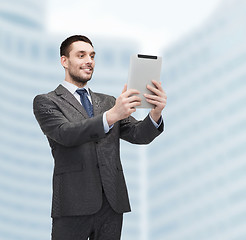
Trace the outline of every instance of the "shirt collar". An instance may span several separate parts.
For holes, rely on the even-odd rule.
[[[75,94],[77,89],[79,89],[78,87],[71,83],[66,81],[65,79],[62,83],[63,86],[70,92],[74,95]],[[88,86],[86,84],[83,88],[87,90],[88,94],[89,94]]]

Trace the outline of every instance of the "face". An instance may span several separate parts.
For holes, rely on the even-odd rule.
[[[95,59],[94,61],[95,53],[93,47],[88,43],[81,41],[77,41],[73,43],[72,43],[70,47],[69,57],[63,56],[61,58],[61,62],[64,68],[65,68],[67,81],[71,82],[80,87],[86,84],[91,78],[94,70],[95,64]]]

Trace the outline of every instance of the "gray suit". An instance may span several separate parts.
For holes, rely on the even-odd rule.
[[[129,117],[114,124],[114,126],[109,132],[105,134],[103,124],[103,113],[113,107],[115,103],[115,98],[107,95],[96,93],[90,91],[94,110],[94,117],[89,118],[84,108],[67,89],[60,85],[51,93],[36,96],[34,100],[34,114],[42,130],[47,137],[50,145],[55,162],[53,183],[52,217],[67,216],[89,215],[95,213],[100,209],[102,202],[102,188],[111,206],[117,213],[121,213],[130,211],[130,207],[127,190],[120,159],[119,144],[120,138],[132,143],[141,144],[145,144],[149,143],[163,131],[163,123],[157,130],[148,116],[142,121],[137,121],[133,117]]]

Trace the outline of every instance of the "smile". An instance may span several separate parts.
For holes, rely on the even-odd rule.
[[[93,68],[89,67],[83,67],[79,69],[86,71],[84,72],[92,72],[93,70]]]

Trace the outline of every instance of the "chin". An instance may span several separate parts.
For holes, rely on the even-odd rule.
[[[74,82],[86,84],[91,78],[92,77],[92,73],[89,77],[88,75],[86,76],[75,76],[70,74],[70,75]]]
[[[92,76],[86,76],[88,77],[81,78],[81,80],[82,82],[86,82],[91,80]]]

